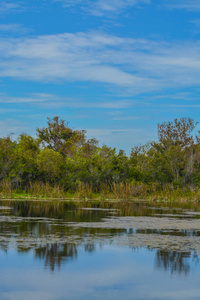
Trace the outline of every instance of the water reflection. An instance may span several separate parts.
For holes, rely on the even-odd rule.
[[[97,222],[106,216],[110,215],[125,216],[151,216],[156,215],[163,216],[167,215],[194,218],[200,218],[200,203],[180,203],[178,204],[173,202],[165,203],[156,203],[140,202],[136,203],[125,201],[118,202],[100,201],[102,202],[94,201],[65,202],[39,201],[20,201],[14,200],[12,201],[0,200],[0,207],[4,206],[10,210],[8,213],[15,216],[39,218],[40,217],[53,218],[65,220],[69,222]],[[5,214],[5,211],[0,210],[0,215]]]
[[[190,268],[190,258],[192,257],[196,264],[196,266],[199,262],[199,258],[196,252],[179,252],[169,251],[155,250],[155,268],[161,270],[169,271],[173,274],[176,273],[181,274],[188,275]],[[45,267],[49,267],[53,272],[57,266],[59,269],[63,263],[78,257],[78,247],[81,247],[74,244],[69,243],[65,244],[61,244],[55,243],[35,249],[35,257],[45,261]],[[84,251],[90,253],[95,252],[97,246],[93,243],[88,243],[83,246]],[[134,251],[138,249],[133,249]]]
[[[34,251],[35,259],[38,259],[44,263],[45,267],[52,271],[73,260],[78,259],[80,249],[88,253],[94,253],[98,246],[103,246],[117,241],[118,245],[125,247],[126,246],[135,251],[141,247],[145,247],[147,251],[151,251],[155,252],[155,268],[169,271],[173,274],[182,274],[189,275],[191,259],[198,265],[199,261],[198,253],[193,251],[173,251],[166,249],[169,244],[165,245],[165,250],[157,249],[151,250],[155,247],[150,246],[148,238],[165,236],[192,237],[196,237],[200,236],[200,232],[196,230],[173,230],[169,231],[153,229],[149,228],[143,229],[128,228],[124,229],[110,228],[87,228],[81,227],[75,228],[71,225],[75,222],[101,222],[104,218],[112,216],[116,218],[116,216],[152,216],[159,210],[160,214],[172,213],[177,215],[183,215],[187,209],[191,209],[190,205],[186,204],[181,207],[171,205],[170,207],[150,207],[148,203],[141,204],[124,202],[120,203],[108,202],[99,203],[95,202],[67,203],[63,202],[57,203],[53,202],[10,201],[6,205],[10,206],[8,210],[4,209],[0,210],[0,250],[6,252],[11,248],[17,249],[18,253],[24,253]],[[194,212],[200,212],[200,205],[195,205]],[[134,239],[139,236],[142,242],[137,244]],[[198,218],[198,214],[193,213],[192,218]],[[5,207],[5,202],[6,201],[2,201],[1,205]],[[142,235],[146,237],[143,240]],[[127,239],[123,241],[124,236]]]
[[[153,229],[136,229],[135,232],[139,234],[150,234],[148,235],[155,234],[168,235],[173,236],[192,237],[199,237],[200,235],[200,231],[198,230],[179,230],[173,229],[173,230]],[[133,233],[133,229],[131,230],[129,230],[129,232],[132,231]]]
[[[91,253],[95,252],[96,248],[96,245],[93,243],[86,243],[84,247],[85,252]]]
[[[158,251],[156,252],[155,263],[155,267],[159,269],[170,270],[173,275],[173,273],[177,273],[181,274],[182,273],[186,275],[188,274],[190,270],[190,266],[189,259],[191,256],[192,255],[191,252],[186,252],[180,253],[182,252],[177,252],[169,251],[171,252],[162,251]]]
[[[78,254],[77,247],[77,245],[71,243],[63,244],[53,243],[55,244],[51,244],[44,246],[40,246],[39,248],[35,249],[35,257],[45,261],[45,267],[49,267],[53,272],[57,266],[59,269],[63,263],[64,262],[77,258]]]
[[[91,241],[84,244],[84,240],[82,243],[51,243],[49,244],[36,246],[34,244],[27,247],[26,243],[23,245],[17,245],[17,249],[18,253],[26,253],[33,249],[35,254],[35,258],[41,260],[39,261],[44,261],[45,268],[49,268],[53,272],[56,268],[60,269],[61,266],[69,261],[73,260],[77,258],[79,254],[79,250],[84,251],[88,253],[92,253],[96,251],[97,246],[103,247],[103,245],[95,243]],[[149,249],[147,246],[147,251],[155,252],[155,268],[161,270],[170,271],[173,275],[174,273],[187,275],[190,270],[190,263],[191,257],[196,266],[199,262],[199,257],[197,252],[190,252],[192,251],[185,252],[165,251],[153,249]],[[8,253],[9,247],[9,241],[5,242],[0,242],[0,250]],[[130,247],[132,251],[136,251],[139,249],[136,247]]]

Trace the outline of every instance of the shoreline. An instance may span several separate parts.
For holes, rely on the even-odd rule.
[[[90,198],[70,197],[63,198],[47,197],[22,197],[6,197],[2,196],[4,197],[0,197],[0,201],[31,201],[35,202],[39,201],[44,202],[54,202],[52,201],[61,202],[72,202],[81,203],[86,202],[84,203],[91,202],[97,202],[101,203],[105,202],[114,203],[122,202],[137,203],[184,203],[192,203],[196,204],[200,203],[200,200],[194,199],[183,198],[179,199],[160,199],[155,199],[148,198],[144,199],[138,198],[130,198],[126,199],[122,198],[104,198],[99,196],[99,198]]]

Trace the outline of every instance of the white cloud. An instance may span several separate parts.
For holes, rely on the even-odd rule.
[[[62,101],[63,106],[66,106],[74,108],[93,108],[112,109],[126,108],[130,107],[132,105],[132,101],[126,100],[120,100],[106,101],[101,99],[97,100],[94,102],[89,102],[82,100],[82,101],[75,99],[67,99],[63,98],[63,103]]]
[[[114,14],[119,14],[132,7],[137,6],[141,7],[148,4],[153,4],[153,1],[149,0],[52,0],[55,2],[62,2],[65,7],[70,8],[68,7],[76,8],[79,10],[81,9],[93,15],[98,16],[106,16],[110,17]],[[200,4],[199,0],[165,0],[161,1],[162,5],[163,5],[169,9],[183,9],[191,11],[196,11],[200,10]],[[153,5],[160,5],[158,0],[158,2]]]
[[[33,94],[29,94],[28,96],[24,97],[12,97],[5,94],[0,94],[0,103],[35,103],[43,103],[55,100],[54,95],[50,94],[35,93]]]
[[[14,134],[14,138],[15,138],[20,134],[27,131],[27,127],[26,124],[20,121],[18,121],[14,119],[8,119],[4,120],[0,120],[0,137],[5,137],[11,134],[12,133]]]
[[[149,126],[148,130],[145,128],[132,128],[128,129],[120,128],[120,127],[115,129],[97,128],[83,128],[86,130],[88,139],[89,138],[94,138],[94,137],[102,143],[100,144],[105,144],[118,149],[125,149],[128,151],[134,146],[137,144],[144,144],[148,141],[153,140],[155,140],[156,136],[156,132],[155,128],[150,128]]]
[[[0,109],[0,114],[2,114],[14,112],[21,112],[24,110],[9,108],[11,109],[1,108]]]
[[[143,130],[139,129],[86,129],[89,136],[95,136],[99,137],[104,136],[104,137],[110,135],[108,136],[118,134],[124,134],[122,135],[127,134],[140,132]]]
[[[141,117],[139,116],[125,116],[121,117],[113,117],[112,120],[119,121],[133,121],[141,119]]]
[[[200,108],[200,105],[198,104],[169,104],[164,106],[168,106],[175,107],[186,108]]]
[[[122,88],[130,88],[132,93],[136,93],[160,90],[164,88],[172,88],[194,86],[199,86],[200,80],[200,42],[180,42],[168,43],[137,39],[125,38],[121,38],[116,36],[103,34],[96,32],[88,33],[77,33],[73,34],[69,33],[54,35],[48,35],[31,38],[5,38],[0,40],[0,77],[11,77],[17,79],[45,82],[70,82],[75,81],[103,83]]]
[[[11,33],[19,33],[23,34],[27,32],[27,29],[25,28],[20,24],[10,23],[12,24],[0,24],[0,32]]]
[[[178,93],[169,94],[157,95],[152,96],[154,97],[150,97],[150,100],[155,99],[167,99],[180,100],[184,100],[186,101],[197,100],[198,102],[199,98],[196,94],[194,97],[194,94],[187,92],[176,92]]]
[[[14,12],[21,9],[21,3],[17,1],[13,2],[14,1],[2,1],[0,4],[0,14],[11,13],[9,12]]]
[[[166,4],[169,8],[180,9],[185,9],[191,11],[196,11],[200,10],[200,1],[198,0],[167,0],[166,3]]]
[[[189,21],[194,24],[199,28],[200,26],[200,19],[197,19]]]
[[[95,99],[95,101],[92,101],[88,102],[87,100],[83,99],[70,98],[58,96],[56,94],[52,94],[38,93],[28,94],[27,96],[17,97],[9,96],[5,94],[0,94],[0,103],[14,103],[21,104],[23,103],[28,104],[32,104],[45,108],[45,107],[50,108],[59,108],[63,107],[78,108],[93,108],[112,109],[127,108],[133,105],[131,100],[115,100],[115,98],[112,102],[111,100],[107,101],[104,99]]]
[[[115,13],[119,13],[123,11],[125,9],[133,6],[150,3],[150,0],[53,0],[56,1],[63,2],[64,7],[77,7],[87,11],[88,12],[94,15],[98,16],[107,15],[107,13],[110,17],[110,14]]]

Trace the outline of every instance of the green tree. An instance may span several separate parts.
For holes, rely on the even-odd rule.
[[[143,145],[133,147],[131,153],[129,161],[129,165],[128,176],[129,179],[133,179],[137,181],[141,181],[146,182],[152,181],[153,175],[152,163],[153,161],[154,156],[151,150],[152,150],[151,145],[147,144],[142,146]]]
[[[68,124],[57,116],[52,119],[48,118],[48,123],[47,121],[48,126],[41,129],[36,129],[39,140],[39,141],[43,146],[53,150],[59,152],[65,156],[72,154],[72,153],[77,150],[75,149],[83,145],[85,141],[85,131],[83,130],[74,130],[70,128],[69,128]]]
[[[37,164],[38,170],[44,182],[47,182],[54,183],[58,181],[62,173],[63,165],[64,163],[62,155],[58,152],[55,151],[51,149],[46,148],[46,149],[41,150],[37,157]]]
[[[9,179],[9,175],[14,165],[14,149],[16,145],[16,143],[11,141],[10,136],[4,138],[0,138],[0,180],[7,179]]]
[[[39,144],[38,140],[26,134],[21,134],[18,140],[14,149],[13,155],[15,163],[10,174],[10,176],[15,183],[15,184],[18,188],[20,186],[25,187],[31,182],[35,181],[37,178],[38,174],[37,169],[36,158],[39,152]]]
[[[191,176],[194,171],[195,167],[197,143],[199,142],[199,135],[194,136],[193,132],[196,127],[197,123],[195,123],[193,119],[189,118],[181,118],[180,120],[176,119],[172,122],[164,122],[158,125],[158,142],[153,142],[152,145],[159,155],[165,160],[167,169],[171,173],[172,181],[182,184],[188,183]]]

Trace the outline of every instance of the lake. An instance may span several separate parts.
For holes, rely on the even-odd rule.
[[[7,300],[94,300],[98,299],[111,300],[126,299],[149,300],[177,300],[200,300],[200,204],[153,203],[143,202],[139,203],[106,201],[101,203],[93,201],[70,202],[46,201],[12,201],[0,200],[0,300]]]

